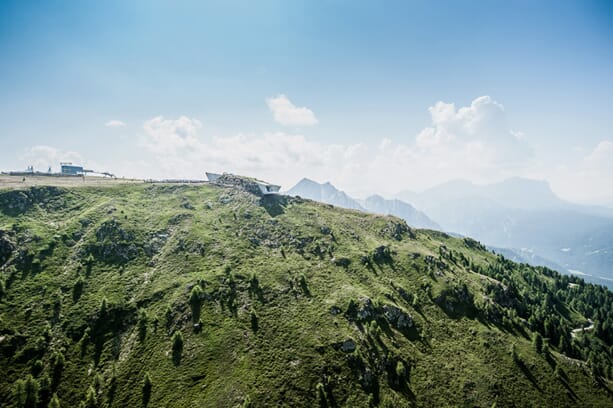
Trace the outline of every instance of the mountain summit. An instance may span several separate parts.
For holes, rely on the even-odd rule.
[[[557,197],[546,181],[516,177],[507,179],[497,183],[481,185],[462,179],[458,179],[443,183],[426,190],[421,193],[408,192],[398,192],[397,197],[401,199],[410,199],[417,207],[424,207],[433,202],[464,201],[478,199],[494,202],[498,205],[513,209],[527,209],[531,210],[568,208],[573,205]]]
[[[345,193],[337,189],[329,182],[321,184],[307,178],[303,178],[293,187],[287,191],[287,194],[293,196],[298,196],[348,209],[365,210],[357,201],[350,197]]]
[[[402,218],[413,227],[422,228],[440,229],[437,223],[428,218],[423,212],[417,210],[411,205],[407,203],[396,199],[388,200],[378,195],[373,195],[364,200],[357,200],[352,198],[328,182],[321,184],[309,179],[304,178],[287,192],[289,195],[302,197],[344,208],[354,209],[371,212],[384,215],[394,215]]]
[[[393,215],[403,219],[412,226],[418,228],[441,229],[439,225],[422,212],[417,210],[410,204],[397,199],[386,199],[378,195],[373,195],[359,202],[366,210],[375,213],[385,215]]]

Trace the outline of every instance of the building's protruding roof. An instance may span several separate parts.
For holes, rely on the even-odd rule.
[[[209,182],[220,185],[229,185],[239,187],[244,190],[257,195],[265,195],[278,194],[280,190],[281,186],[272,184],[258,179],[235,175],[227,173],[220,174],[206,172]]]
[[[213,173],[209,172],[205,172],[206,175],[209,182],[214,182],[222,176],[221,174]]]

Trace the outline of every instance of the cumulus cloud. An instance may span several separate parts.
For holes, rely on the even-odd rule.
[[[262,135],[240,134],[227,137],[204,137],[199,134],[202,126],[200,121],[183,116],[177,119],[166,119],[159,117],[146,121],[143,126],[144,134],[141,145],[151,153],[158,168],[160,177],[202,177],[205,170],[214,171],[226,171],[259,176],[268,176],[273,180],[280,176],[283,180],[287,180],[286,174],[309,174],[311,169],[324,167],[333,160],[341,146],[325,145],[310,141],[301,135],[291,135],[283,133],[266,133]]]
[[[106,125],[104,126],[111,128],[125,127],[126,125],[127,124],[120,120],[110,120],[104,124]]]
[[[506,169],[520,166],[526,163],[532,155],[532,150],[526,141],[523,133],[512,130],[508,125],[504,106],[488,96],[481,96],[472,101],[471,105],[457,109],[453,103],[438,102],[429,109],[433,125],[422,130],[416,138],[416,147],[425,153],[434,156],[437,162],[445,162],[452,166],[459,166],[461,161],[476,160],[484,168],[499,168]]]
[[[177,178],[202,178],[205,171],[224,171],[255,176],[286,184],[297,181],[300,177],[328,177],[333,173],[336,180],[353,176],[352,171],[368,159],[368,149],[362,144],[348,145],[327,144],[310,140],[303,135],[280,132],[256,135],[243,133],[224,137],[203,135],[201,122],[184,116],[174,119],[166,119],[160,116],[147,121],[143,125],[141,144],[150,154],[155,168],[147,166],[148,174],[142,177]],[[145,169],[141,162],[140,168]]]
[[[317,124],[318,121],[313,112],[309,109],[305,107],[296,107],[285,95],[281,94],[275,97],[268,98],[266,102],[273,115],[275,121],[285,126],[311,126]]]
[[[197,130],[202,127],[202,123],[198,120],[182,116],[177,119],[165,119],[161,116],[157,116],[147,121],[142,125],[145,132],[145,138],[143,142],[145,146],[156,153],[167,154],[174,154],[188,150],[198,148]]]
[[[50,167],[57,169],[60,162],[68,162],[83,163],[83,157],[78,152],[63,150],[55,147],[44,145],[37,145],[27,149],[20,157],[21,161],[33,166],[36,171],[46,171]]]

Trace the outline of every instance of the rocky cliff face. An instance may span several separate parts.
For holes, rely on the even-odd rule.
[[[4,265],[8,261],[16,247],[11,236],[13,235],[6,231],[0,230],[0,266]]]

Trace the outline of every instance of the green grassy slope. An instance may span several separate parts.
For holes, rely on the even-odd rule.
[[[232,407],[237,406],[425,406],[612,406],[611,378],[613,297],[608,290],[544,269],[515,264],[484,250],[476,241],[452,238],[436,231],[413,230],[397,218],[369,215],[296,198],[260,197],[234,187],[165,185],[63,188],[45,187],[0,192],[0,261],[3,283],[0,287],[0,406],[48,406],[54,393],[62,406]],[[569,332],[591,318],[596,328],[572,337]],[[545,350],[537,351],[533,341],[536,331],[542,334]]]

